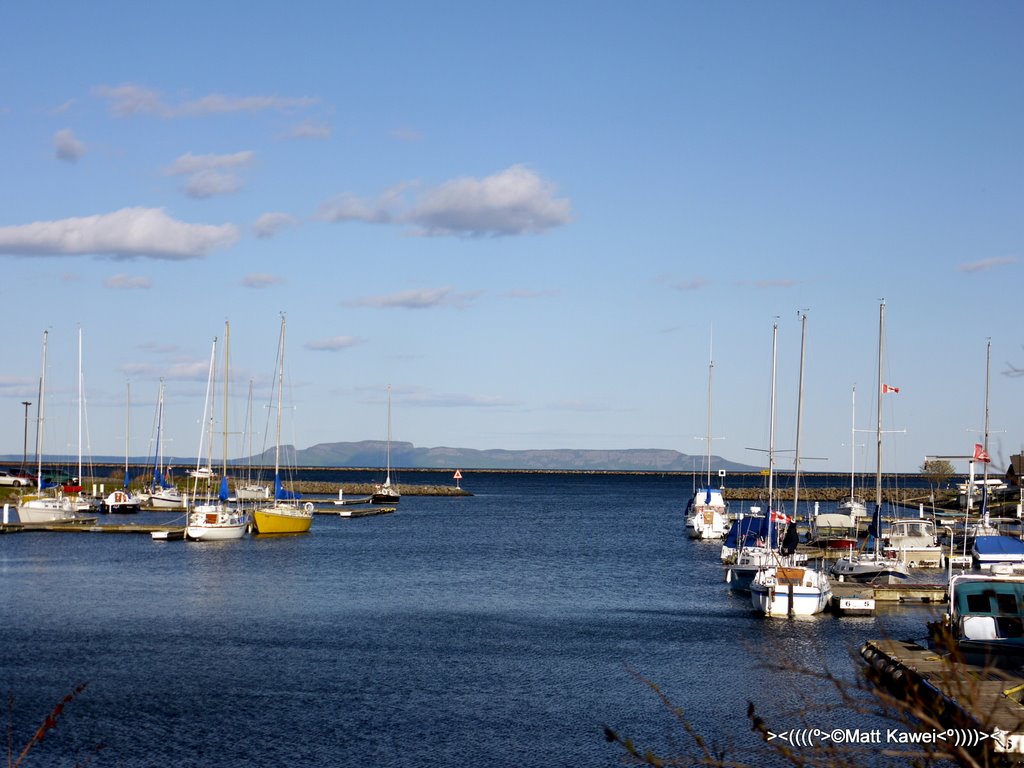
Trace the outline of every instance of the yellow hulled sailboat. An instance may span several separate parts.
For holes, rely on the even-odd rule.
[[[298,495],[284,488],[280,476],[280,458],[282,403],[282,395],[284,378],[285,318],[282,314],[278,353],[277,378],[278,392],[276,422],[274,499],[263,506],[257,506],[252,513],[252,519],[256,532],[261,535],[308,533],[311,527],[314,508],[310,502],[300,506],[297,502]]]

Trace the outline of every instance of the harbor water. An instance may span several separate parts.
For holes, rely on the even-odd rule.
[[[663,757],[699,754],[670,707],[678,707],[697,733],[735,759],[768,765],[770,753],[746,717],[749,701],[775,730],[806,724],[824,729],[861,727],[863,715],[827,709],[837,701],[831,685],[814,682],[801,668],[854,679],[857,647],[871,637],[920,638],[936,607],[912,606],[881,610],[873,617],[818,616],[802,619],[763,619],[725,585],[717,543],[687,540],[683,517],[691,481],[671,476],[463,474],[470,497],[404,497],[395,514],[353,519],[318,514],[309,535],[215,543],[155,542],[148,535],[84,533],[19,533],[0,537],[0,690],[8,697],[15,755],[63,696],[87,683],[25,762],[31,766],[297,766],[614,766],[623,764],[623,748],[604,739],[606,725]],[[144,513],[118,522],[168,521],[174,514]]]

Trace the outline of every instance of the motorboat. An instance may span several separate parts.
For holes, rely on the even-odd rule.
[[[939,621],[929,624],[929,643],[932,648],[966,663],[1004,668],[1018,668],[1024,665],[1024,578],[1004,572],[1005,566],[995,566],[993,575],[966,574],[952,577],[949,584],[950,598],[948,610]]]

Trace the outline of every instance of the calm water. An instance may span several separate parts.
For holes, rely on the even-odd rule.
[[[640,676],[655,682],[708,739],[755,763],[764,748],[750,731],[745,714],[748,699],[782,729],[802,705],[831,702],[829,690],[763,664],[781,660],[852,677],[851,650],[872,636],[922,637],[929,608],[905,608],[873,618],[760,619],[747,600],[727,592],[715,545],[686,540],[681,512],[690,490],[681,480],[651,476],[480,475],[463,480],[472,498],[404,498],[395,515],[351,520],[318,515],[310,536],[213,544],[158,543],[143,535],[23,534],[0,537],[0,691],[13,697],[14,744],[23,744],[55,703],[81,681],[89,684],[27,763],[32,766],[69,766],[90,758],[95,766],[535,766],[621,765],[622,752],[602,738],[605,723],[667,756],[692,752],[688,738]],[[832,713],[811,725],[857,728],[855,716]],[[139,519],[166,520],[170,515],[142,514]]]

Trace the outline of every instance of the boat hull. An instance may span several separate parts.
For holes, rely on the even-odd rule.
[[[248,526],[248,520],[245,514],[233,508],[213,505],[201,505],[190,514],[185,533],[187,539],[197,541],[218,541],[238,539],[243,536]]]
[[[720,540],[724,538],[729,526],[728,514],[725,508],[711,507],[702,507],[694,510],[687,521],[688,534],[690,538],[705,540]]]
[[[834,563],[830,571],[832,576],[842,581],[850,581],[860,583],[872,583],[885,585],[902,583],[910,576],[907,568],[902,562],[891,558],[877,557],[870,555],[841,558]]]
[[[235,524],[189,525],[186,529],[186,536],[189,540],[200,541],[215,541],[239,539],[244,536],[247,524],[244,522]]]
[[[390,505],[399,503],[401,496],[394,492],[378,492],[380,493],[375,493],[371,496],[370,503],[375,504],[386,504]]]
[[[76,520],[75,508],[69,498],[42,498],[28,500],[19,505],[17,509],[20,522],[25,523],[44,523]]]
[[[182,509],[185,505],[185,498],[179,491],[172,494],[164,492],[152,493],[148,500],[148,506],[159,509]]]
[[[293,507],[270,507],[262,509],[257,509],[252,512],[252,519],[256,533],[263,535],[298,534],[308,532],[311,528],[313,513],[312,509]]]
[[[759,572],[750,585],[751,600],[753,608],[767,616],[814,615],[823,612],[827,607],[832,595],[831,587],[827,577],[812,569],[799,567],[780,567],[766,569]]]

